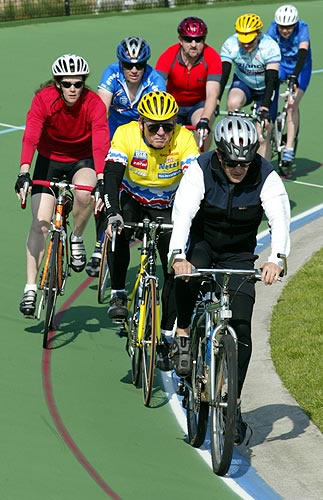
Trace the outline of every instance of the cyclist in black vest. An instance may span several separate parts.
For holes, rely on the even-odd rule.
[[[281,269],[277,253],[289,254],[289,230],[290,210],[288,197],[282,181],[269,162],[256,153],[259,146],[255,127],[251,121],[244,118],[228,117],[220,121],[215,128],[215,142],[218,149],[201,155],[190,167],[183,178],[176,194],[172,217],[174,226],[170,243],[170,254],[175,250],[180,249],[182,253],[177,255],[172,266],[176,274],[192,273],[192,267],[208,268],[212,266],[228,268],[253,269],[257,257],[254,253],[258,228],[265,213],[271,228],[271,254],[262,266],[262,278],[265,284],[271,284],[278,280]],[[245,437],[246,425],[241,419],[240,397],[251,354],[251,320],[255,296],[255,285],[247,281],[240,289],[241,277],[233,277],[230,286],[233,292],[237,291],[232,304],[233,317],[231,323],[238,336],[238,406],[236,444],[241,444]],[[199,285],[195,280],[188,281],[176,280],[177,324],[177,331],[172,348],[171,356],[176,373],[182,377],[188,376],[191,370],[190,333],[190,324]]]

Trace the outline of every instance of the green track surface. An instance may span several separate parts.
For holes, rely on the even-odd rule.
[[[94,280],[67,310],[59,326],[51,356],[51,377],[56,404],[61,417],[73,440],[102,479],[124,500],[161,499],[179,500],[230,499],[237,498],[222,480],[214,476],[193,448],[189,446],[167,403],[166,395],[157,378],[153,399],[153,409],[143,407],[141,391],[131,385],[129,373],[130,363],[122,341],[108,322],[105,305],[99,306],[96,301],[96,284]],[[2,346],[0,353],[2,403],[0,417],[2,466],[0,476],[0,498],[4,500],[97,500],[108,496],[78,462],[54,425],[44,397],[42,371],[41,324],[23,319],[17,311],[25,280],[25,242],[31,218],[29,207],[24,212],[20,208],[13,191],[19,160],[22,131],[0,134],[2,164],[2,188],[1,207],[3,216],[1,302],[1,326]],[[224,39],[232,33],[235,18],[246,11],[247,6],[236,5],[223,8],[209,7],[180,11],[146,12],[141,15],[98,16],[77,20],[25,24],[14,28],[2,24],[0,32],[2,79],[2,99],[0,103],[0,122],[22,126],[35,89],[50,76],[51,62],[62,53],[76,52],[88,59],[92,72],[89,82],[94,90],[104,68],[115,60],[115,46],[125,36],[138,33],[151,43],[153,64],[161,51],[176,40],[176,25],[185,15],[198,14],[205,19],[209,27],[208,43],[219,49]],[[295,180],[323,186],[321,139],[320,101],[323,73],[314,74],[302,105],[301,141],[299,145]],[[323,18],[323,1],[297,2],[301,15],[312,27],[313,69],[323,69],[323,59],[316,19]],[[322,188],[286,182],[294,216],[322,202]],[[260,4],[247,8],[260,14],[266,27],[271,20],[276,6]],[[59,299],[59,308],[87,277],[83,272],[69,280],[65,297]],[[94,238],[94,225],[92,220],[86,234],[87,249],[91,252]],[[138,252],[133,251],[133,266]]]

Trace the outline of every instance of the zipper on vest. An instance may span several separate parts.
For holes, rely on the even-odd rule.
[[[231,215],[232,206],[232,202],[235,186],[235,185],[230,183],[229,186],[229,195],[227,207],[227,217],[229,218]]]

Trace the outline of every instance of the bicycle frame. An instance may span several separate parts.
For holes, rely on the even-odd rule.
[[[41,311],[46,308],[46,312],[44,324],[44,332],[43,347],[47,348],[47,341],[48,333],[52,325],[55,310],[57,295],[63,295],[64,294],[67,277],[70,275],[69,264],[69,256],[67,234],[67,223],[68,212],[65,208],[68,201],[68,192],[77,189],[92,192],[94,187],[70,184],[63,180],[59,182],[40,180],[34,180],[33,184],[47,187],[54,193],[55,200],[49,235],[49,242],[40,281],[39,289],[42,290],[42,295],[39,303],[36,318],[40,320]],[[63,269],[63,263],[64,251],[66,256],[65,269]],[[58,194],[56,198],[53,188],[58,188]]]
[[[144,232],[141,247],[141,252],[139,265],[136,280],[128,300],[128,310],[131,314],[131,309],[137,293],[138,289],[141,288],[139,297],[140,303],[140,309],[137,339],[137,347],[140,347],[144,336],[144,326],[146,307],[145,293],[146,287],[146,283],[151,279],[155,280],[157,292],[159,289],[159,280],[155,273],[155,265],[157,236],[157,232],[159,228],[173,227],[169,224],[161,224],[157,222],[151,222],[147,219],[144,219],[143,223],[137,223],[129,224],[125,223],[125,227],[134,228],[143,228]],[[159,345],[161,339],[160,322],[160,304],[159,293],[157,293],[156,316],[156,332],[157,342]]]
[[[51,227],[50,234],[53,234],[55,231],[60,233],[59,243],[60,247],[59,252],[65,249],[66,261],[66,267],[64,272],[61,266],[62,262],[58,261],[58,292],[63,296],[67,277],[70,273],[68,264],[69,260],[69,251],[67,243],[66,245],[67,237],[67,218],[68,214],[65,210],[66,196],[67,192],[66,183],[62,183],[57,196],[53,211],[53,218],[51,222]],[[41,291],[44,287],[47,277],[53,241],[51,236],[49,242],[39,288]],[[35,185],[39,184],[39,181],[34,181]],[[63,280],[61,279],[63,275]]]
[[[289,99],[294,97],[294,91],[292,86],[288,86],[286,91],[279,94],[280,99],[284,100],[283,108],[277,115],[274,125],[273,133],[274,141],[274,149],[277,153],[281,153],[284,150],[285,146],[283,142],[283,138],[286,121],[288,104]]]

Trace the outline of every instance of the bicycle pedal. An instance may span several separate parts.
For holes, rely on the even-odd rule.
[[[118,335],[120,338],[127,337],[128,337],[128,333],[125,327],[123,326],[119,329],[118,334]]]
[[[180,396],[184,396],[185,394],[185,387],[183,383],[181,382],[179,382],[177,388],[176,394]]]

